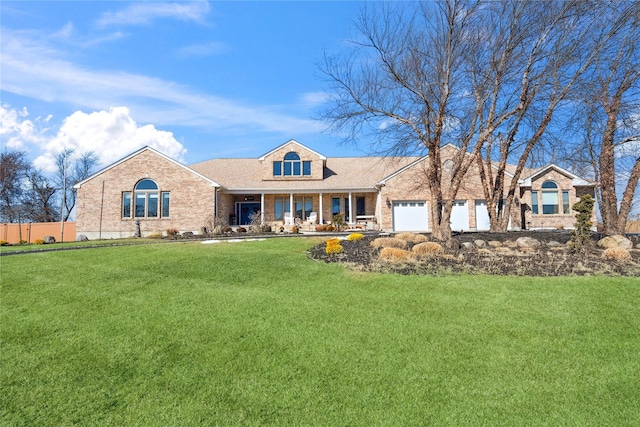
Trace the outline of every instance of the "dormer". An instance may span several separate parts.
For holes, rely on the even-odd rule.
[[[323,171],[326,161],[326,157],[293,140],[291,140],[267,153],[259,158],[262,165],[262,176],[263,180],[298,180],[302,181],[311,180],[321,180],[323,177]]]

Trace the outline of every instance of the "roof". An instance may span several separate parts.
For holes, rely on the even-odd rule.
[[[592,182],[584,179],[554,164],[550,164],[539,169],[534,171],[528,176],[522,180],[521,186],[526,187],[530,187],[532,184],[532,180],[541,175],[547,172],[548,170],[553,169],[559,172],[572,179],[572,186],[592,186],[595,184]]]
[[[311,191],[322,191],[374,190],[377,183],[383,178],[417,159],[416,157],[385,158],[381,157],[350,157],[346,158],[326,158],[324,170],[324,176],[322,180],[305,179],[285,180],[262,180],[263,164],[259,159],[242,158],[228,159],[214,159],[189,166],[194,170],[211,179],[223,183],[226,191],[245,191],[249,190],[279,192],[299,191],[302,187]]]
[[[149,151],[180,167],[201,178],[209,182],[213,187],[220,187],[220,184],[183,164],[173,159],[153,148],[148,146],[145,146],[138,150],[102,169],[92,175],[84,180],[76,184],[73,188],[78,189],[85,183],[115,167],[144,152]]]

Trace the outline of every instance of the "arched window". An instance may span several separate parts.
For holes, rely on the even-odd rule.
[[[149,179],[142,179],[134,188],[135,218],[154,217],[158,217],[158,187],[156,183]]]
[[[559,214],[559,206],[558,187],[556,183],[552,181],[545,181],[541,187],[543,189],[542,194],[542,214]]]
[[[284,157],[283,161],[273,161],[273,176],[311,176],[311,161],[302,161],[299,155],[295,152],[289,152]]]

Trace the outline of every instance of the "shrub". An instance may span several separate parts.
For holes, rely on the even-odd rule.
[[[9,242],[4,240],[0,240],[0,246],[9,246],[10,244]]]
[[[322,232],[326,231],[326,226],[324,225],[316,225],[315,227],[315,231],[318,232]]]
[[[397,248],[401,249],[406,247],[406,241],[397,238],[387,237],[379,237],[371,242],[371,246],[375,247],[392,248]]]
[[[247,229],[243,227],[239,227],[235,230],[239,233],[246,233],[247,231]]]
[[[343,248],[341,244],[340,239],[336,238],[331,238],[333,239],[329,239],[326,243],[325,252],[328,254],[334,254],[341,253],[343,252]]]
[[[390,247],[385,247],[380,251],[379,258],[381,259],[394,262],[413,260],[413,253],[409,251],[403,249]]]
[[[222,232],[225,233],[232,233],[233,231],[232,227],[228,226],[224,226],[222,229]]]
[[[167,229],[166,232],[167,236],[176,236],[180,233],[179,232],[178,230],[174,228],[169,228],[171,229]]]
[[[631,256],[628,250],[620,247],[613,247],[607,249],[603,251],[602,257],[608,260],[615,261],[620,261],[622,262],[631,260]]]
[[[568,245],[575,252],[585,252],[593,243],[590,236],[592,223],[591,220],[592,212],[595,202],[591,195],[587,194],[580,197],[580,200],[573,205],[571,208],[577,212],[576,217],[575,229],[572,233],[571,239]]]
[[[164,237],[162,235],[162,233],[156,232],[154,233],[153,233],[146,237],[150,238],[157,239]]]
[[[291,229],[291,233],[293,234],[297,234],[299,233],[299,229],[297,225],[296,227],[295,224]]]
[[[42,239],[36,239],[34,242],[34,244],[38,245],[42,245],[44,244],[44,240]]]
[[[355,241],[360,240],[364,238],[364,235],[361,233],[352,233],[348,236],[347,240],[350,241]]]
[[[343,251],[343,247],[340,243],[332,244],[327,243],[326,247],[325,248],[325,252],[328,254],[335,254],[342,253]]]
[[[430,257],[440,255],[444,253],[444,249],[439,243],[433,242],[422,242],[413,246],[412,251],[417,255],[423,257]]]

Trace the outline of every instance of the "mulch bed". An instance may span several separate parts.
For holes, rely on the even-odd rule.
[[[357,271],[386,272],[404,274],[427,274],[432,275],[455,274],[476,274],[534,276],[604,275],[609,276],[631,276],[640,277],[640,250],[634,249],[630,251],[633,260],[624,262],[607,260],[602,257],[603,250],[596,248],[595,243],[601,236],[597,234],[592,235],[594,246],[585,253],[572,253],[566,245],[572,234],[566,231],[528,231],[526,232],[491,233],[466,233],[455,235],[454,238],[458,244],[477,240],[506,242],[515,240],[519,237],[526,236],[534,238],[543,243],[539,248],[531,250],[505,250],[501,252],[491,248],[487,250],[467,249],[448,250],[442,255],[416,261],[392,262],[379,260],[380,248],[371,247],[371,242],[378,236],[367,236],[363,239],[355,241],[341,241],[344,251],[339,254],[325,254],[325,244],[317,245],[308,252],[310,258],[329,263],[342,263]],[[640,241],[640,236],[628,236],[636,246]],[[552,242],[559,242],[556,246]]]

